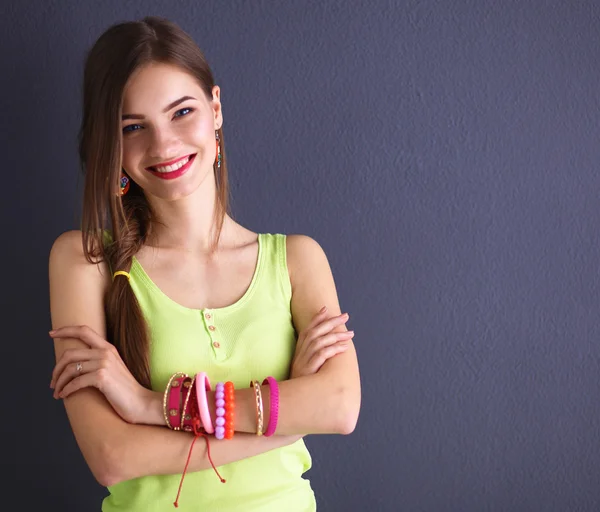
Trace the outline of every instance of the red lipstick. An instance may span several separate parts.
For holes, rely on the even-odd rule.
[[[185,173],[189,168],[195,159],[196,154],[192,154],[189,158],[188,162],[180,168],[174,171],[168,172],[159,172],[151,168],[146,168],[146,170],[155,176],[162,179],[169,180],[175,179],[179,177]],[[158,166],[174,165],[173,164],[187,157],[183,157],[177,159],[170,162],[162,163]]]

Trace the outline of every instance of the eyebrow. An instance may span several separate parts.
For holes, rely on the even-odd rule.
[[[168,105],[163,109],[163,113],[165,113],[177,106],[183,102],[189,100],[195,100],[196,98],[189,96],[184,96],[174,101]],[[135,119],[145,119],[145,116],[138,114],[122,114],[122,120]]]

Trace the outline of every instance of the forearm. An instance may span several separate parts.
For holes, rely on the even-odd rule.
[[[109,473],[107,485],[114,485],[122,481],[149,475],[178,474],[183,472],[194,435],[186,432],[169,430],[166,426],[134,425],[125,423],[117,437],[111,441],[111,453],[109,457]],[[239,433],[233,439],[220,441],[211,436],[209,440],[212,460],[216,466],[220,466],[270,451],[293,443],[301,438],[301,436],[275,436],[268,438],[261,436]],[[188,468],[189,473],[211,468],[205,438],[199,437],[195,442]]]
[[[347,390],[342,385],[337,385],[334,381],[315,374],[279,382],[279,410],[276,435],[315,434],[337,434],[344,433],[346,422],[346,411],[345,407]],[[236,390],[235,431],[255,433],[257,428],[256,411],[256,401],[253,388]],[[264,413],[263,418],[265,431],[270,419],[270,389],[268,385],[261,387]],[[213,409],[210,414],[215,414]]]
[[[356,362],[355,350],[352,345],[346,352],[337,355],[326,362],[317,373],[284,381],[279,383],[279,413],[276,434],[281,435],[332,434],[348,434],[353,431],[357,422],[360,408],[361,396],[359,373],[345,370]],[[235,429],[242,432],[256,432],[256,403],[252,388],[236,390]],[[265,430],[270,418],[270,394],[268,386],[262,386]]]
[[[280,435],[313,434],[350,434],[354,429],[358,419],[361,400],[361,388],[354,347],[350,342],[350,348],[326,361],[317,373],[284,381],[279,383],[279,415],[276,433]],[[256,428],[256,407],[254,398],[249,388],[236,393],[236,402],[240,402],[236,407],[236,430],[247,432],[254,432]],[[265,421],[269,421],[269,394],[268,387],[262,386],[263,396],[268,396],[265,405]],[[354,365],[357,371],[350,371]]]
[[[360,385],[358,380],[338,378],[339,372],[324,367],[322,371],[315,374],[279,382],[279,411],[276,435],[346,434],[352,431],[357,420],[360,403]],[[235,412],[234,427],[237,432],[256,433],[257,424],[255,395],[253,388],[235,389]],[[149,397],[146,417],[140,422],[149,425],[165,425],[162,407],[163,393],[153,392]],[[261,386],[263,405],[263,432],[267,428],[271,410],[269,385]],[[216,416],[215,409],[214,390],[207,393],[210,415],[213,420]]]

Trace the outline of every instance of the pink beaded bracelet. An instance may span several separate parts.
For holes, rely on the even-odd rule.
[[[269,384],[270,394],[270,414],[268,426],[264,436],[268,437],[273,436],[275,432],[277,427],[279,410],[279,391],[278,384],[275,378],[269,376],[263,381],[263,385]]]

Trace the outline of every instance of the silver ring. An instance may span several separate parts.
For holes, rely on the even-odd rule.
[[[81,372],[82,368],[82,363],[80,362],[79,361],[76,365],[76,370],[77,372]]]

